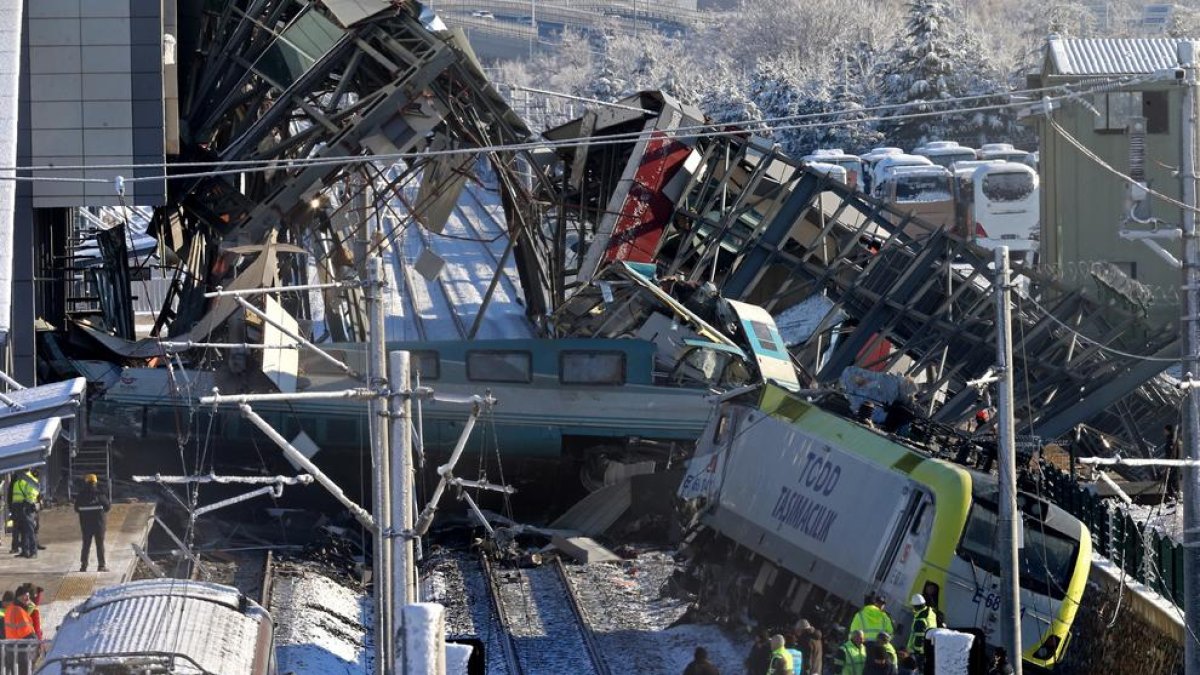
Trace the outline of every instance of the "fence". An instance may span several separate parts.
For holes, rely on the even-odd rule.
[[[0,675],[32,675],[43,653],[49,646],[49,641],[29,640],[0,640]]]
[[[1181,607],[1184,595],[1183,550],[1182,545],[1139,522],[1123,510],[1079,485],[1069,474],[1043,462],[1044,484],[1052,501],[1081,520],[1090,530],[1095,551],[1122,569],[1130,577],[1144,584]]]

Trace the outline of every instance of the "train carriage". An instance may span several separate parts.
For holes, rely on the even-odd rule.
[[[705,432],[678,493],[683,499],[700,500],[699,521],[710,532],[752,552],[753,575],[760,579],[784,571],[800,582],[773,587],[808,591],[810,585],[854,608],[868,592],[886,597],[902,643],[911,624],[907,599],[921,591],[942,611],[950,627],[980,629],[991,646],[999,642],[999,567],[996,561],[996,479],[932,457],[869,428],[824,410],[777,387],[767,385],[755,405],[726,401]],[[1022,636],[1025,660],[1048,669],[1061,660],[1091,564],[1090,536],[1084,526],[1064,511],[1024,493],[1019,497],[1025,530],[1021,564]],[[773,602],[795,615],[803,614],[803,598],[775,597]]]

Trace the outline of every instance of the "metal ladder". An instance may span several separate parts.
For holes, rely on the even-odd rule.
[[[70,458],[68,495],[73,499],[79,486],[83,484],[84,477],[88,474],[96,474],[99,480],[99,487],[106,492],[110,501],[112,497],[112,484],[110,472],[111,466],[111,452],[114,438],[112,436],[96,435],[86,435],[80,441]]]

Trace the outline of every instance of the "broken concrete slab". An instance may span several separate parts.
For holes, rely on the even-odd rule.
[[[591,538],[585,537],[568,537],[554,536],[551,544],[567,555],[582,563],[609,562],[619,561],[621,558],[614,553]]]

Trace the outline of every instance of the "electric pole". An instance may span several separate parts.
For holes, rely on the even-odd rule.
[[[392,588],[391,546],[388,537],[392,534],[390,473],[388,441],[389,386],[387,380],[384,293],[386,285],[382,258],[374,255],[366,260],[367,282],[363,290],[369,306],[369,330],[367,348],[369,387],[376,393],[370,398],[369,415],[372,466],[374,470],[372,510],[376,525],[373,542],[372,584],[374,588],[375,628],[375,672],[381,675],[390,675],[396,672],[391,620],[393,615]]]
[[[389,354],[390,377],[389,382],[392,388],[391,405],[391,447],[393,455],[391,461],[392,481],[392,525],[395,531],[391,541],[392,558],[396,575],[393,581],[392,595],[394,608],[402,608],[420,600],[417,596],[413,529],[414,525],[414,504],[412,448],[413,430],[412,421],[412,392],[410,370],[410,353],[406,351],[396,351]]]
[[[1197,188],[1196,146],[1197,140],[1197,42],[1180,40],[1177,49],[1179,63],[1183,70],[1181,175],[1183,201],[1186,206],[1182,214],[1183,248],[1183,280],[1184,300],[1181,324],[1183,337],[1182,358],[1185,380],[1191,385],[1200,373],[1200,255],[1196,224]],[[1200,539],[1197,535],[1200,524],[1200,489],[1196,486],[1197,470],[1195,466],[1182,467],[1184,523],[1183,531],[1185,599],[1184,604],[1186,629],[1185,648],[1185,674],[1200,675],[1200,650],[1195,637],[1200,628],[1200,584],[1195,576],[1200,573]],[[1183,418],[1184,439],[1189,460],[1200,460],[1200,393],[1195,386],[1188,386]]]
[[[997,447],[999,470],[999,560],[1001,568],[1001,597],[1000,642],[1008,652],[1014,675],[1023,675],[1020,611],[1019,555],[1021,531],[1016,488],[1016,467],[1011,319],[1011,288],[1008,247],[1002,246],[995,250],[995,300],[996,308],[998,388]]]

